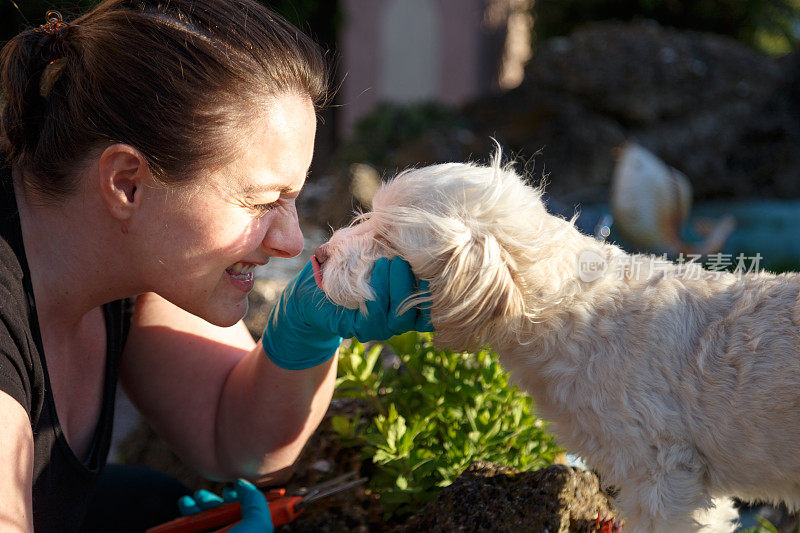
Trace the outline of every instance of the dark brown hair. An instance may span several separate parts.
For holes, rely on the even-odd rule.
[[[0,53],[3,104],[0,139],[0,155],[31,178],[29,184],[50,199],[63,198],[76,187],[75,171],[91,151],[114,142],[128,143],[143,153],[155,177],[164,182],[188,182],[200,169],[217,168],[229,162],[235,152],[233,144],[247,133],[241,130],[260,116],[270,96],[284,92],[299,92],[318,106],[327,94],[326,65],[316,44],[289,23],[253,0],[108,0],[60,31],[51,33],[29,29],[12,38]]]

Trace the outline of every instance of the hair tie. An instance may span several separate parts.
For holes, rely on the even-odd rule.
[[[59,33],[67,28],[70,24],[63,22],[63,18],[60,12],[53,10],[46,12],[46,23],[35,29],[35,33],[44,33],[54,35]]]

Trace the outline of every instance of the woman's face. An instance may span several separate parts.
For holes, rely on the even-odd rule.
[[[151,264],[151,285],[159,295],[185,310],[219,326],[231,326],[245,315],[248,304],[247,295],[253,286],[252,269],[267,262],[273,257],[293,257],[302,251],[304,242],[298,223],[295,201],[304,183],[312,159],[316,124],[315,112],[310,99],[296,94],[288,93],[275,96],[264,115],[254,114],[252,131],[245,138],[234,162],[189,187],[165,188],[161,194],[163,220],[155,230],[152,245],[158,251]]]

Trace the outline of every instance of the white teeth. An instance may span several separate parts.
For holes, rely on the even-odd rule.
[[[232,278],[245,281],[252,281],[254,277],[253,273],[234,273],[229,271],[229,274]]]
[[[256,265],[249,263],[237,263],[228,268],[229,271],[236,274],[248,274],[252,272],[256,267]]]

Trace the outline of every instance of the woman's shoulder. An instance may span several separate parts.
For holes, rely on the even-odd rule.
[[[10,297],[22,297],[24,293],[24,251],[18,210],[9,168],[0,156],[0,287],[3,291],[1,302]],[[6,290],[12,291],[11,295]]]
[[[24,295],[23,270],[20,259],[8,242],[0,235],[0,303],[5,301],[9,298],[19,299]]]
[[[25,291],[24,270],[21,259],[4,234],[0,230],[0,321],[7,326],[18,325],[28,327],[28,298]]]
[[[24,257],[19,252],[22,248],[19,220],[12,188],[7,180],[1,178],[0,183],[0,388],[19,402],[31,416],[39,403],[35,398],[36,382],[42,375],[29,318],[30,303],[25,287]]]
[[[31,416],[37,402],[33,399],[36,377],[42,373],[37,370],[38,359],[28,316],[28,306],[23,284],[21,270],[6,242],[0,239],[0,388],[19,402]]]
[[[25,260],[21,253],[22,247],[18,216],[10,212],[12,208],[8,204],[7,199],[3,197],[5,192],[0,186],[0,319],[4,322],[11,320],[21,321],[27,324],[28,304],[25,287]]]

